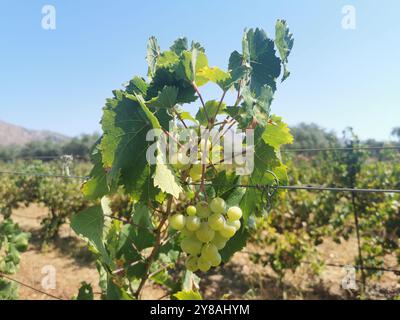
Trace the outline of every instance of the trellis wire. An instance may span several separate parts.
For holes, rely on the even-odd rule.
[[[400,194],[400,189],[373,189],[375,188],[367,189],[362,188],[328,187],[321,186],[303,185],[268,185],[258,184],[250,185],[238,184],[231,187],[256,188],[261,189],[266,188],[290,190],[322,191],[341,192],[371,193],[396,193]],[[89,179],[89,176],[72,176],[60,175],[48,173],[31,172],[13,171],[0,171],[0,174],[7,175],[19,175],[26,176],[45,177],[49,177],[80,180],[84,181]],[[186,185],[196,185],[200,186],[202,183],[186,183]]]
[[[14,175],[25,176],[44,177],[50,177],[77,180],[86,180],[90,178],[87,176],[81,176],[69,175],[71,176],[48,173],[33,172],[13,171],[0,171],[0,174],[7,175]]]
[[[335,147],[313,148],[286,148],[281,151],[285,153],[306,152],[313,152],[336,151],[340,151],[363,150],[400,150],[400,146],[361,146],[357,147]],[[13,157],[11,160],[15,161],[20,159],[25,160],[44,160],[59,159],[64,155],[44,155],[40,156],[31,156]],[[84,156],[78,155],[71,155],[76,159],[86,159]],[[8,157],[4,156],[0,156],[0,158],[9,159]]]
[[[331,262],[327,262],[329,263],[324,263],[324,265],[329,267],[344,268],[348,266],[354,267],[356,269],[360,270],[375,271],[388,272],[393,273],[398,276],[400,276],[400,270],[396,269],[393,269],[385,267],[369,267],[356,265],[346,264],[337,263]],[[308,264],[313,264],[313,262],[307,261],[301,261],[301,263]]]
[[[296,190],[319,191],[345,192],[368,193],[396,193],[400,194],[400,189],[377,189],[349,188],[333,187],[329,187],[306,185],[268,185],[258,184],[250,185],[240,184],[236,184],[231,187],[254,188],[261,189],[266,188],[290,190]],[[186,185],[201,186],[201,183],[187,183]],[[219,185],[212,184],[214,187]],[[203,184],[206,186],[211,184]]]
[[[335,151],[342,151],[363,150],[400,150],[400,146],[362,146],[358,147],[339,147],[317,148],[286,148],[281,151],[287,153],[296,152],[314,152]]]
[[[47,296],[57,300],[65,300],[61,298],[34,287],[22,282],[7,275],[1,272],[0,273],[0,278],[3,278],[16,283],[20,285]]]

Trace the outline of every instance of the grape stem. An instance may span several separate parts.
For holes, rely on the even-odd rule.
[[[168,199],[167,205],[167,209],[160,222],[156,230],[155,231],[156,237],[154,246],[150,254],[146,260],[145,273],[145,274],[142,278],[137,290],[136,291],[134,295],[136,299],[140,299],[144,286],[147,281],[149,277],[150,273],[149,273],[151,265],[159,250],[161,245],[161,235],[162,229],[166,222],[171,212],[171,209],[173,197],[171,195]]]
[[[195,91],[200,99],[204,112],[205,115],[207,120],[208,124],[210,124],[210,119],[207,111],[206,108],[203,98],[199,90],[198,89],[198,88],[194,81],[193,80],[192,84]]]

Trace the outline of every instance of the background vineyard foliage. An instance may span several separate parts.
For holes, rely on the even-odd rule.
[[[330,239],[339,242],[355,236],[352,202],[347,193],[299,191],[280,192],[274,206],[267,215],[256,220],[257,228],[252,231],[250,242],[259,249],[251,255],[253,261],[272,268],[283,283],[286,275],[294,271],[306,262],[311,262],[308,266],[317,278],[325,263],[315,248],[324,241]],[[3,216],[7,219],[12,219],[12,209],[35,203],[45,204],[51,210],[61,214],[54,221],[54,225],[47,223],[55,216],[49,215],[43,222],[43,239],[50,240],[63,220],[68,222],[72,214],[82,207],[92,204],[80,196],[81,181],[48,177],[0,175],[0,208]],[[374,193],[357,195],[357,201],[362,239],[362,254],[366,268],[383,266],[384,257],[389,254],[397,256],[400,263],[399,237],[400,195]],[[337,151],[328,152],[284,153],[289,173],[289,184],[294,185],[310,184],[342,187],[346,186],[347,170],[343,159],[348,152]],[[361,165],[356,177],[356,188],[373,188],[400,189],[400,153],[396,150],[362,151]],[[3,163],[0,169],[6,171],[23,171],[62,174],[62,162],[21,161],[16,163]],[[110,207],[113,217],[129,221],[133,207],[133,200],[120,190],[111,197]],[[166,270],[152,276],[154,282],[163,283],[167,279],[171,287],[177,289],[178,285],[173,285],[175,278]],[[84,176],[90,171],[90,163],[74,161],[72,174]],[[16,285],[3,280],[2,297],[17,298]],[[179,254],[177,250],[172,258],[165,254],[161,255],[166,267],[174,268],[173,266]],[[383,272],[370,270],[365,272],[367,277],[379,278]],[[2,261],[11,260],[3,255]],[[13,220],[3,220],[2,225]],[[19,260],[13,257],[15,264]],[[356,259],[353,264],[360,264]],[[183,261],[179,259],[178,266]]]

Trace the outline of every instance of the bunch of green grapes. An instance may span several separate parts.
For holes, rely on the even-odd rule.
[[[215,267],[221,263],[221,257],[219,250],[224,248],[228,240],[234,236],[241,226],[242,211],[239,207],[235,206],[227,208],[225,201],[221,198],[216,198],[212,199],[209,204],[205,201],[200,201],[196,206],[190,205],[186,208],[186,214],[176,213],[169,218],[169,223],[172,228],[181,232],[183,236],[181,243],[181,248],[188,256],[185,264],[187,269],[193,272],[199,270],[205,272],[209,270],[212,266]]]

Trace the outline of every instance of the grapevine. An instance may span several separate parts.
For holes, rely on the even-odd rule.
[[[114,90],[112,98],[107,100],[101,121],[103,134],[93,148],[92,157],[93,167],[89,179],[81,188],[88,199],[99,203],[72,217],[71,224],[76,233],[87,239],[90,246],[97,255],[103,299],[139,299],[149,279],[165,286],[174,298],[186,296],[177,293],[180,289],[187,293],[197,289],[197,274],[228,261],[233,254],[244,246],[249,235],[249,222],[256,216],[262,216],[267,209],[262,189],[235,187],[241,184],[271,184],[279,180],[284,183],[287,179],[286,168],[281,159],[280,147],[293,141],[288,128],[281,118],[271,113],[271,105],[278,81],[285,81],[290,73],[287,67],[288,57],[293,45],[293,38],[284,20],[278,20],[275,29],[275,40],[270,39],[263,29],[249,29],[244,32],[241,52],[234,51],[229,58],[228,70],[210,66],[204,48],[197,42],[188,42],[186,38],[179,38],[167,51],[161,51],[156,38],[150,37],[147,48],[148,79],[137,76],[130,80],[122,90]],[[110,206],[112,196],[121,189],[133,202],[129,220],[113,219],[122,215]],[[214,100],[205,100],[200,88],[209,82],[221,88],[221,96]],[[178,288],[167,270],[182,263],[187,267]],[[229,143],[235,144],[235,136],[241,129],[243,133],[240,140],[242,149],[227,154]],[[198,110],[194,116],[184,108],[189,104]],[[234,102],[230,104],[225,101],[230,96]]]

